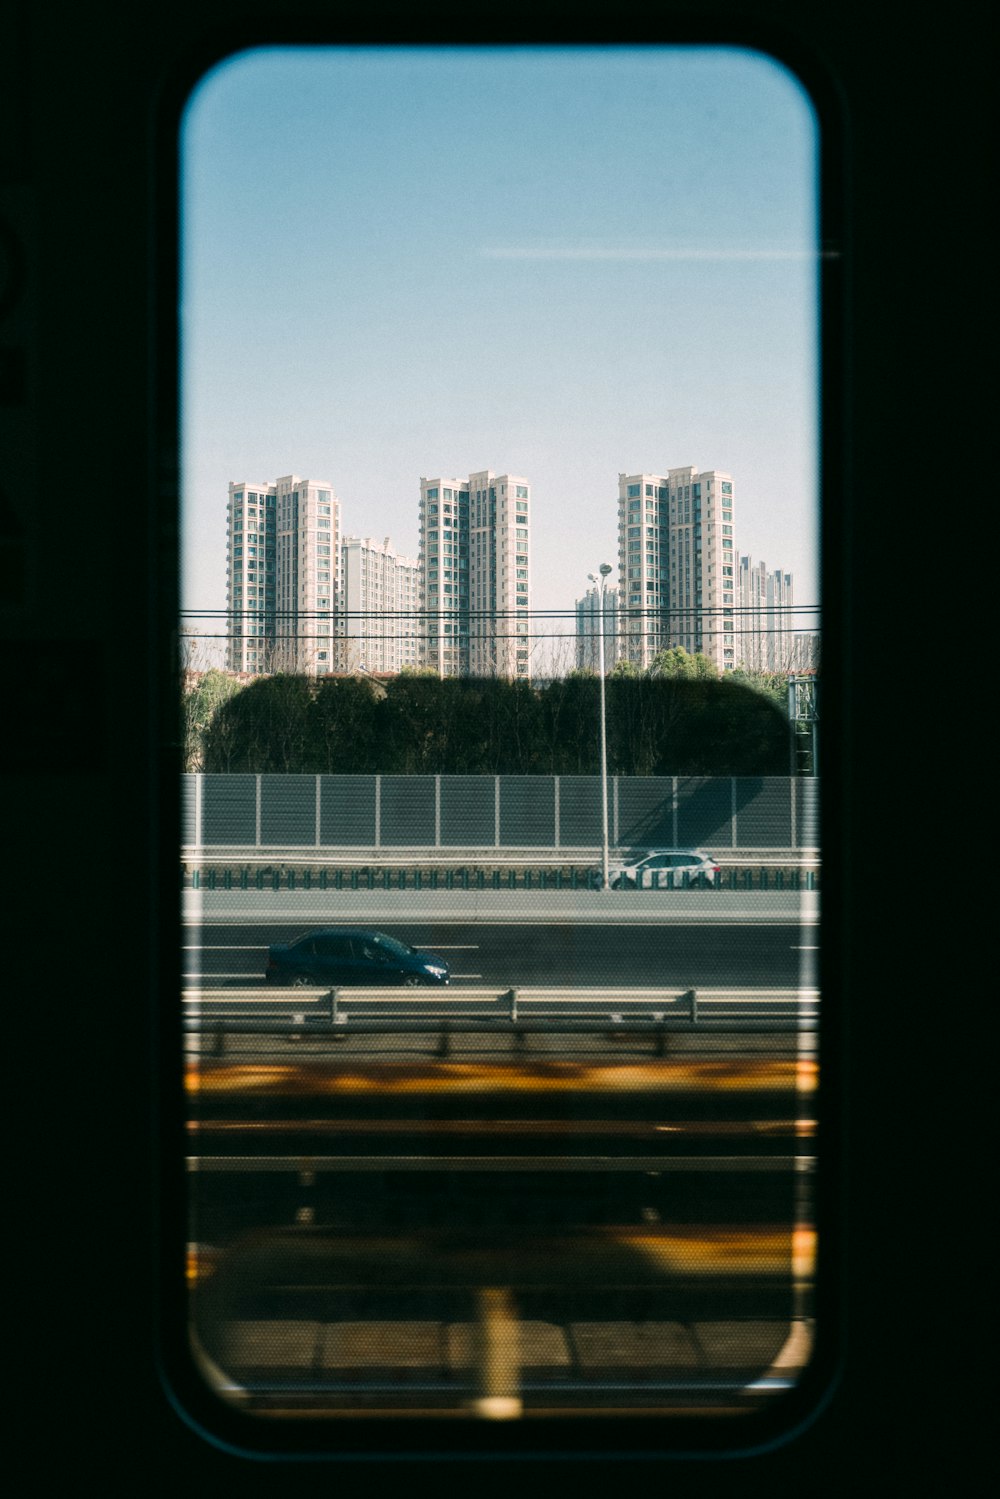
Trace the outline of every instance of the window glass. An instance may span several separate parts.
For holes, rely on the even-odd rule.
[[[803,1379],[812,1350],[816,1059],[818,836],[818,131],[811,103],[789,70],[758,52],[685,48],[258,48],[223,62],[194,91],[182,124],[184,819],[187,1219],[192,1357],[217,1400],[292,1432],[325,1420],[443,1414],[524,1431],[564,1414],[588,1441],[592,1416],[738,1427]],[[330,978],[320,1002],[297,993],[291,958],[348,959],[354,950],[410,962],[393,1002]],[[676,879],[604,889],[609,865],[646,874],[693,866],[689,855],[642,851],[691,844],[720,862],[719,890]],[[377,567],[341,553],[347,535],[378,549]],[[350,922],[358,938],[321,931],[329,920]]]

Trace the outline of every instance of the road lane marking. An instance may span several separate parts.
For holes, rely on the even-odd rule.
[[[182,944],[182,951],[265,951],[270,944],[214,944],[203,943],[199,944]],[[445,951],[452,950],[478,950],[480,944],[435,944],[435,950]]]

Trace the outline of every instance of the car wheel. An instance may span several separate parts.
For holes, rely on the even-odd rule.
[[[293,987],[306,987],[312,985],[313,982],[307,974],[299,973],[292,978],[291,983]]]
[[[402,981],[404,986],[409,987],[420,986],[421,980],[418,974],[406,974]]]

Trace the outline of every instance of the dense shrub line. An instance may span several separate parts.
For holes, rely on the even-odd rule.
[[[243,685],[223,672],[207,672],[185,695],[185,758],[187,768],[218,772],[336,773],[597,774],[600,768],[599,680],[580,672],[542,685],[496,679],[440,679],[435,675],[405,673],[382,682],[358,677],[263,676]],[[608,769],[614,775],[781,775],[789,773],[788,727],[778,691],[762,692],[730,678],[616,674],[607,679]]]

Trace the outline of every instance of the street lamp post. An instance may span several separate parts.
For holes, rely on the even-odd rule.
[[[600,699],[601,787],[602,793],[602,890],[607,890],[609,883],[609,849],[606,724],[605,671],[605,593],[606,579],[612,570],[610,564],[601,564],[599,568],[600,580],[591,573],[589,580],[599,585],[600,593],[599,665]]]

